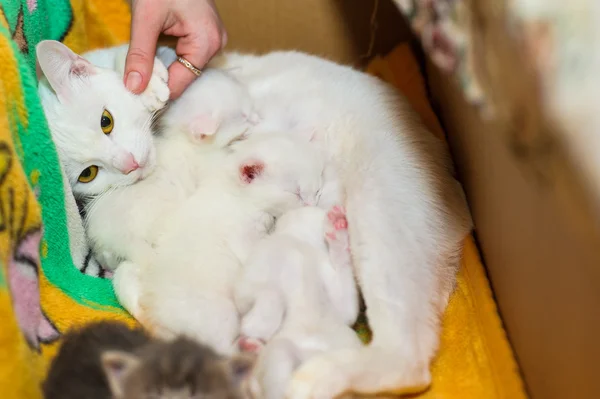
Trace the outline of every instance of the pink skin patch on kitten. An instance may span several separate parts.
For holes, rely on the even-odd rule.
[[[345,208],[338,206],[334,206],[327,214],[329,220],[332,224],[335,230],[347,230],[348,224],[346,217],[346,213]],[[334,239],[336,234],[331,232],[327,233],[330,238]]]
[[[246,183],[250,183],[257,177],[261,175],[264,170],[265,165],[261,162],[257,161],[252,163],[247,164],[243,164],[240,168],[240,175],[242,180]]]
[[[330,250],[339,253],[350,253],[350,247],[348,231],[347,232],[348,224],[345,208],[340,206],[334,206],[327,214],[329,225],[325,233],[325,238],[328,243]]]
[[[241,336],[238,341],[238,346],[241,352],[257,353],[264,347],[265,343],[263,340],[249,337],[245,336]]]

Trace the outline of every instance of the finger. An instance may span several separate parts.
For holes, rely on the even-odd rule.
[[[193,65],[199,69],[203,69],[210,59],[221,49],[223,41],[223,35],[220,28],[216,25],[207,29],[205,28],[195,35],[188,35],[179,39],[176,49],[177,54],[188,60]],[[178,62],[174,62],[169,69],[169,86],[172,99],[179,97],[181,94],[197,77],[194,73]]]
[[[150,79],[153,67],[157,40],[164,23],[165,16],[162,7],[158,6],[160,2],[135,2],[133,5],[132,16],[131,39],[126,61],[125,68],[124,81],[127,88],[135,94],[139,94],[145,90]]]

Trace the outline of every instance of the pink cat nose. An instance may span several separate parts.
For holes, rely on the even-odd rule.
[[[129,162],[128,162],[124,168],[123,172],[124,174],[128,174],[136,170],[140,167],[136,160],[132,157]]]

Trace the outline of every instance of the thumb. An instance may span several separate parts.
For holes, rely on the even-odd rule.
[[[156,9],[159,7],[134,7],[132,14],[131,39],[127,55],[125,66],[124,81],[127,89],[135,94],[139,94],[145,90],[152,74],[157,41],[164,22],[164,16],[161,9]]]

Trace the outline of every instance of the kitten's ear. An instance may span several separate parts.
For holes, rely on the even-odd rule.
[[[140,364],[139,358],[132,354],[122,351],[110,350],[102,353],[101,358],[102,367],[107,378],[110,389],[115,398],[122,398],[124,394],[124,387],[125,381],[130,373],[137,368]]]
[[[194,139],[198,140],[202,140],[208,136],[212,136],[216,133],[220,126],[221,120],[215,116],[211,114],[200,114],[193,118],[188,127]]]
[[[247,122],[254,126],[256,126],[261,121],[261,117],[260,116],[256,111],[253,110],[248,113],[243,113],[242,116]]]
[[[242,353],[232,357],[228,359],[224,360],[226,369],[227,369],[230,376],[232,382],[236,387],[240,387],[243,382],[249,377],[256,362],[257,356],[255,353]]]
[[[96,73],[96,68],[88,61],[76,54],[66,46],[58,41],[50,40],[43,40],[36,47],[37,62],[42,72],[48,81],[61,102],[69,99],[73,91],[73,86],[75,82],[87,77]]]

